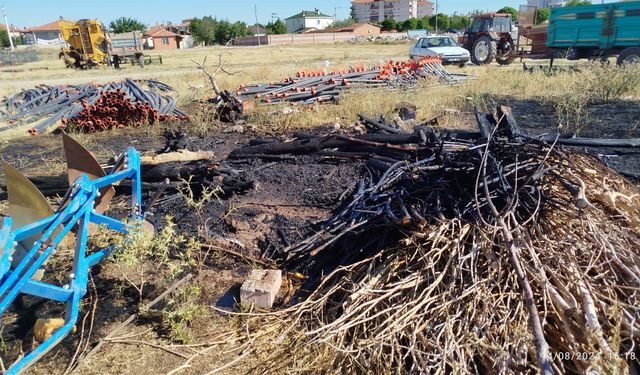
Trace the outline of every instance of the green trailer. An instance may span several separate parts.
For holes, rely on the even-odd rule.
[[[618,64],[640,62],[640,1],[627,1],[609,4],[582,6],[553,8],[550,15],[547,39],[547,47],[554,50],[561,49],[568,50],[572,58],[603,57],[618,56]]]

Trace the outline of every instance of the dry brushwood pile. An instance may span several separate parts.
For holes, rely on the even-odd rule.
[[[640,368],[640,190],[593,156],[522,135],[507,108],[499,108],[497,116],[478,113],[479,132],[458,132],[422,127],[413,134],[377,133],[367,137],[310,139],[282,144],[260,144],[237,150],[231,157],[262,157],[266,154],[313,154],[334,158],[362,158],[367,153],[371,176],[358,182],[344,203],[305,240],[273,254],[287,268],[322,277],[310,280],[311,292],[299,296],[299,303],[275,313],[247,317],[243,329],[229,335],[247,335],[238,349],[242,357],[252,354],[261,359],[256,371],[298,368],[331,373],[571,373],[627,373]]]

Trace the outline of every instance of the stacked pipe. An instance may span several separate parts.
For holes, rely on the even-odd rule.
[[[437,57],[428,57],[418,61],[390,61],[381,66],[370,68],[364,65],[357,65],[347,70],[335,70],[329,73],[319,69],[304,70],[296,73],[295,77],[289,77],[277,82],[240,86],[236,94],[243,99],[253,98],[264,104],[275,104],[285,102],[290,102],[294,104],[308,104],[320,102],[336,101],[342,91],[355,88],[387,87],[408,89],[417,87],[418,81],[433,78],[450,83],[466,78],[466,75],[455,75],[448,73],[442,65],[442,60]]]
[[[71,85],[56,87],[41,85],[25,90],[0,102],[0,120],[8,124],[0,128],[0,132],[12,129],[27,124],[32,125],[28,132],[33,135],[39,134],[61,122],[61,128],[68,128],[85,132],[90,132],[119,127],[149,125],[161,122],[187,120],[187,115],[176,107],[174,99],[170,96],[161,94],[155,91],[166,92],[172,90],[170,86],[154,80],[145,81],[148,90],[132,79],[104,84]]]

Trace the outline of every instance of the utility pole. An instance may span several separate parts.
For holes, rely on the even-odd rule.
[[[275,22],[276,17],[277,19],[278,13],[273,12],[271,15],[272,24],[276,23]]]
[[[438,0],[436,0],[435,5],[435,33],[437,36],[438,32]]]
[[[257,4],[254,4],[255,22],[258,41],[258,46],[261,46],[261,37],[259,32],[258,17],[257,8]]]
[[[342,9],[342,7],[334,7],[334,25],[337,21],[337,11],[338,9]]]
[[[11,34],[11,30],[8,21],[6,11],[4,6],[3,4],[2,9],[3,15],[6,28],[7,31],[11,49],[12,52],[16,51],[14,46],[13,41]]]

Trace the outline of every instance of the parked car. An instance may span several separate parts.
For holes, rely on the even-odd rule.
[[[410,48],[409,55],[411,59],[418,60],[423,57],[434,56],[438,56],[442,58],[444,64],[455,64],[463,67],[470,59],[470,52],[467,50],[459,46],[456,40],[450,36],[439,36],[427,36],[420,39],[418,41],[414,46]]]

